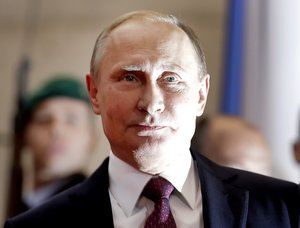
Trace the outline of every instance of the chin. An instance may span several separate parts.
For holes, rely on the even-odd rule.
[[[133,154],[134,158],[139,170],[150,174],[156,174],[161,173],[164,169],[164,167],[168,166],[174,159],[174,152],[171,148],[166,145],[159,143],[152,143],[146,142],[144,145],[139,148],[135,150]]]
[[[64,165],[59,166],[55,165],[57,166],[52,166],[47,168],[43,173],[44,178],[51,179],[57,179],[62,178],[68,176],[73,173],[75,172],[74,168],[63,166]]]

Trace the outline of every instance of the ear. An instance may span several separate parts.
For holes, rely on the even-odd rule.
[[[199,98],[197,112],[197,116],[201,116],[203,114],[206,103],[209,90],[210,80],[210,76],[211,75],[207,74],[201,79],[199,91]]]
[[[86,76],[86,83],[89,94],[90,99],[94,113],[99,115],[101,114],[100,110],[100,106],[99,101],[97,95],[98,93],[97,84],[93,77],[89,72]]]

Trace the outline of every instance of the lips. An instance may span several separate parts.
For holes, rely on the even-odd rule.
[[[160,130],[165,128],[165,126],[155,125],[148,125],[139,124],[135,125],[135,127],[141,130],[151,131]]]
[[[161,131],[165,129],[168,127],[164,125],[150,124],[140,123],[138,124],[134,124],[129,127],[131,127],[136,130],[135,131],[139,132],[139,136],[141,133],[142,135],[160,134],[163,132]]]

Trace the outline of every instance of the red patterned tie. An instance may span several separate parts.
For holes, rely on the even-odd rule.
[[[145,228],[176,228],[176,225],[169,206],[169,197],[172,192],[174,188],[172,184],[165,179],[161,177],[153,177],[147,184],[143,191],[143,195],[148,198],[152,200],[155,203],[154,210],[147,219],[145,224]]]

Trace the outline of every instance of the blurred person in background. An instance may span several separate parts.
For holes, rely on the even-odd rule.
[[[48,199],[70,187],[82,182],[86,177],[85,170],[93,149],[94,134],[92,110],[89,104],[89,100],[86,87],[72,75],[63,75],[55,75],[34,93],[26,99],[21,121],[23,136],[23,152],[28,152],[30,160],[26,162],[23,168],[24,183],[21,199],[23,200],[14,206],[14,212],[10,211],[9,217],[20,213],[39,205]]]
[[[266,140],[262,133],[257,128],[241,118],[227,115],[221,115],[217,116],[211,117],[206,116],[199,119],[197,121],[195,133],[191,142],[191,148],[193,151],[197,151],[211,160],[221,165],[241,169],[266,175],[272,175],[272,162],[270,149]]]

